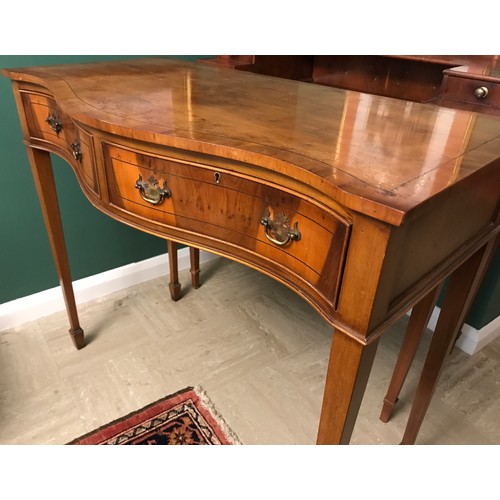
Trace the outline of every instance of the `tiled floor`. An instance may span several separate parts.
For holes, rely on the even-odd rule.
[[[69,338],[65,313],[58,313],[0,334],[0,444],[61,444],[188,385],[201,385],[232,429],[245,444],[311,444],[315,442],[332,329],[305,302],[283,286],[258,272],[224,259],[215,259],[202,266],[202,287],[197,290],[191,290],[187,271],[180,273],[185,295],[178,303],[171,302],[165,279],[157,279],[80,306],[80,318],[89,345],[76,352]],[[449,359],[418,439],[419,444],[500,444],[500,338],[471,358],[456,348]],[[425,338],[393,419],[384,425],[378,417],[406,323],[405,317],[382,338],[352,440],[353,444],[398,444],[402,436],[418,374],[430,333]]]

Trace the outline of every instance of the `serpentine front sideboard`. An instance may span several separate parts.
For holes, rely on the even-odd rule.
[[[206,64],[155,58],[130,61],[10,69],[3,72],[11,79],[31,165],[68,312],[71,336],[77,348],[84,347],[84,334],[78,320],[49,154],[61,155],[74,170],[84,194],[96,208],[118,220],[143,231],[242,262],[282,282],[308,301],[332,326],[332,342],[317,440],[319,444],[348,443],[382,333],[412,307],[423,309],[445,278],[452,276],[435,334],[446,346],[452,342],[476,290],[499,229],[500,121],[497,117],[238,71]]]

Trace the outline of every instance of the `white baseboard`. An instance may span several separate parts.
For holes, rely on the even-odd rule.
[[[461,335],[459,337],[455,345],[464,352],[470,355],[473,355],[489,343],[500,336],[500,316],[499,316],[493,320],[482,328],[478,330],[467,324],[464,324]],[[436,326],[440,311],[440,307],[435,307],[435,308],[429,322],[428,327],[433,332]]]
[[[169,274],[169,268],[168,253],[135,263],[130,264],[72,282],[77,304],[84,303],[102,297],[111,293],[155,278]],[[65,303],[59,286],[5,303],[0,305],[0,331],[6,330],[65,309]],[[190,267],[189,248],[185,247],[178,251],[178,265],[179,271]],[[200,264],[218,257],[208,252],[200,251]]]

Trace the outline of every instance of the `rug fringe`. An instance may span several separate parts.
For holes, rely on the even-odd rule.
[[[212,415],[224,432],[227,435],[234,445],[241,445],[243,444],[238,437],[226,422],[220,413],[219,413],[214,404],[208,396],[206,392],[202,387],[198,385],[193,388],[194,392],[197,394],[201,401],[210,411]]]

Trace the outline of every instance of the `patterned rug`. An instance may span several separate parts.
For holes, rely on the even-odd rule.
[[[189,387],[176,393],[166,397],[130,414],[114,421],[72,441],[68,445],[94,445],[98,444],[109,445],[205,445],[228,444],[241,444],[238,439],[225,423],[201,388]]]

